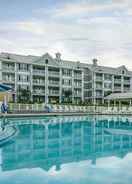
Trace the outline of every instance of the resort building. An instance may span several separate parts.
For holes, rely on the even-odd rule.
[[[12,86],[14,90],[13,98],[15,102],[24,101],[40,102],[51,103],[55,103],[70,102],[75,103],[86,102],[90,102],[95,104],[97,101],[102,103],[107,95],[114,93],[130,92],[132,87],[132,72],[127,70],[125,66],[114,68],[109,67],[99,66],[96,59],[94,59],[92,64],[70,61],[65,60],[61,59],[61,54],[57,53],[55,59],[47,53],[41,56],[32,56],[30,55],[26,56],[7,53],[0,53],[0,79],[1,83]]]

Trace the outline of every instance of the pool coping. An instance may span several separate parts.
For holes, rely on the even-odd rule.
[[[15,117],[36,117],[51,116],[77,116],[75,115],[80,116],[86,115],[84,116],[89,115],[113,115],[128,116],[132,116],[132,113],[98,113],[82,112],[56,112],[54,113],[16,113],[12,114],[14,113],[10,114],[11,113],[7,114],[0,114],[0,118],[5,117],[10,117],[8,118]]]

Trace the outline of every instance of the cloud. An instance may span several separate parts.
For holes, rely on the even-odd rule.
[[[102,65],[116,66],[125,64],[132,69],[131,60],[132,56],[131,52],[132,48],[132,30],[131,7],[131,0],[115,0],[111,3],[110,1],[105,1],[104,3],[92,1],[88,3],[87,1],[64,3],[60,5],[52,7],[48,9],[44,8],[38,9],[34,12],[34,16],[29,19],[6,22],[1,22],[0,33],[0,46],[2,51],[7,51],[19,53],[23,54],[27,54],[40,55],[46,52],[50,52],[52,55],[56,52],[61,52],[63,58],[73,60],[78,60],[90,63],[93,57],[97,57]]]

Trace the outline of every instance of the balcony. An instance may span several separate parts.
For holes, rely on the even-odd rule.
[[[74,86],[74,88],[81,88],[82,87],[81,83],[75,83]]]
[[[48,75],[51,76],[59,77],[59,72],[52,71],[48,71]]]
[[[121,79],[114,79],[114,83],[121,83]]]
[[[121,87],[114,87],[114,91],[121,91]]]
[[[32,93],[35,95],[45,95],[45,90],[41,90],[37,89],[35,91],[34,89]]]
[[[45,75],[45,71],[43,70],[33,70],[33,75],[45,76],[43,75]]]
[[[49,96],[59,96],[59,90],[49,90]]]
[[[112,78],[110,77],[111,78],[104,77],[104,81],[111,81],[112,83]]]
[[[79,75],[75,74],[74,77],[76,79],[82,80],[82,75],[78,74]]]
[[[49,85],[54,86],[59,86],[59,81],[52,81],[54,80],[51,81],[50,79],[49,84]]]
[[[7,83],[14,83],[15,82],[15,78],[8,78],[4,77],[2,80]]]
[[[77,93],[79,92],[74,92],[74,97],[81,97],[82,96],[81,92]]]
[[[127,92],[131,91],[130,90],[130,87],[124,87],[124,91]]]
[[[15,67],[11,67],[3,66],[2,69],[3,73],[4,72],[10,73],[8,72],[14,73],[15,69]]]
[[[130,80],[124,80],[124,84],[129,85],[130,84]]]
[[[97,77],[96,75],[96,81],[102,81],[103,80],[102,77]]]
[[[96,85],[96,89],[102,89],[102,85]]]
[[[28,80],[17,80],[17,83],[20,85],[30,85],[30,81]]]
[[[96,94],[96,96],[94,97],[98,98],[102,98],[104,96],[101,94]]]
[[[41,86],[45,86],[45,81],[43,80],[33,80],[33,84],[36,85]]]

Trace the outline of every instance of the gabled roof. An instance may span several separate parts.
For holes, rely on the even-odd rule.
[[[49,64],[53,65],[51,64],[58,65],[58,62],[50,55],[48,54],[50,53],[45,53],[45,54],[39,57],[34,61],[32,62],[34,63],[45,64],[46,59],[48,59],[48,64],[51,65]]]
[[[122,70],[125,70],[127,72],[124,74],[132,75],[132,72],[127,70],[128,69],[124,66],[121,66],[116,68],[112,67],[102,66],[99,65],[95,66],[91,65],[91,67],[89,64],[89,68],[91,71],[104,73],[117,74],[122,74]]]
[[[57,60],[57,59],[52,57],[49,53],[45,53],[45,54],[41,56],[25,55],[21,55],[9,53],[1,53],[0,55],[0,59],[9,61],[14,62],[25,63],[43,65],[41,64],[45,64],[45,60],[47,59],[49,60],[48,64],[50,65],[63,67],[70,68],[87,68],[92,71],[97,72],[103,73],[116,74],[121,74],[123,69],[124,71],[125,69],[125,74],[130,75],[132,76],[132,72],[127,70],[127,69],[124,65],[116,68],[111,67],[101,66],[97,65],[95,66],[92,64],[83,63],[78,61],[72,61],[60,59],[62,60],[58,61]]]
[[[21,55],[9,53],[1,53],[0,55],[0,59],[5,59],[9,61],[11,60],[12,61],[13,59],[14,63],[16,61],[22,63],[30,63],[34,61],[38,58],[38,56],[26,55],[28,56],[24,55]]]

